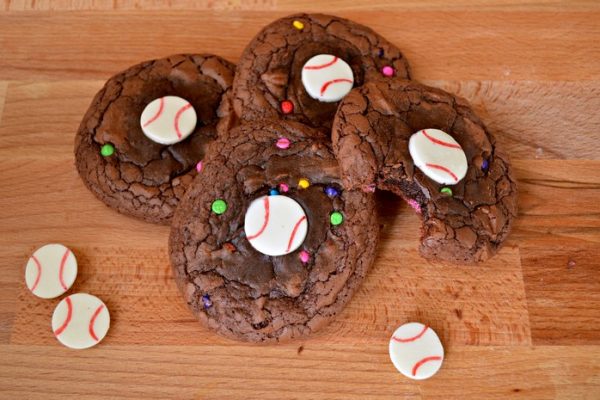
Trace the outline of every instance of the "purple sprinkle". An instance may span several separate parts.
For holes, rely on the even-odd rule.
[[[324,190],[327,196],[331,198],[337,197],[339,195],[339,191],[335,188],[331,186],[327,186]]]
[[[209,295],[203,295],[202,297],[203,305],[204,303],[204,308],[207,309],[211,307],[212,307],[213,304],[211,300]]]
[[[489,167],[489,163],[487,159],[484,159],[482,163],[481,168],[483,171],[487,171],[488,167]]]
[[[379,57],[383,57],[384,55],[384,50],[385,49],[381,48],[379,50]]]

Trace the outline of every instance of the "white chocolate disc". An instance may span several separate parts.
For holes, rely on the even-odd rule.
[[[52,318],[52,329],[56,338],[67,347],[75,349],[82,349],[91,347],[99,343],[106,335],[110,326],[110,317],[109,312],[105,304],[98,298],[89,294],[83,293],[78,293],[67,297],[58,304],[55,309]]]
[[[396,329],[389,343],[389,354],[392,362],[398,371],[410,379],[421,380],[429,378],[435,374],[440,368],[443,362],[444,356],[444,350],[440,340],[436,333],[429,327],[420,323],[413,322],[405,324]]]
[[[452,185],[456,184],[465,177],[468,167],[466,155],[461,147],[452,136],[438,129],[425,129],[417,132],[412,135],[409,141],[409,151],[415,165],[427,176],[431,179],[440,184]]]
[[[308,230],[308,223],[306,215],[300,204],[293,199],[283,195],[274,195],[272,196],[264,196],[256,199],[251,203],[246,212],[244,229],[248,240],[257,251],[270,256],[279,256],[291,253],[303,244]]]
[[[26,264],[25,275],[26,284],[33,294],[41,298],[48,299],[57,297],[65,293],[73,284],[76,278],[78,269],[77,261],[74,254],[68,248],[61,244],[48,244],[35,251]]]
[[[301,78],[304,88],[311,97],[322,102],[336,102],[342,99],[353,88],[354,79],[352,70],[348,64],[343,60],[335,56],[327,54],[321,54],[313,57],[304,64],[302,71]]]
[[[177,143],[188,137],[193,131],[197,122],[197,115],[192,105],[185,99],[175,96],[165,96],[154,100],[147,105],[143,111],[140,118],[140,124],[145,135],[153,141],[161,144],[168,145]]]

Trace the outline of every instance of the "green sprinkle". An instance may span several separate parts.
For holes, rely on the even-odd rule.
[[[224,213],[227,209],[227,204],[224,200],[220,199],[217,199],[212,203],[211,208],[214,213],[219,215]]]
[[[106,143],[101,147],[101,151],[100,152],[102,156],[107,157],[111,156],[113,155],[115,150],[114,146],[110,143]]]
[[[336,211],[330,214],[330,221],[332,225],[336,226],[341,224],[343,222],[344,218],[342,214],[342,213]]]
[[[440,193],[444,194],[448,196],[452,196],[453,194],[452,190],[450,188],[446,187],[445,187],[440,190]]]

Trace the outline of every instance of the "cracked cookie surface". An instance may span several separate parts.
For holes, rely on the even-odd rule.
[[[208,55],[183,54],[145,62],[131,67],[109,79],[93,100],[80,125],[75,142],[76,167],[85,184],[101,201],[120,212],[154,223],[168,224],[180,199],[196,173],[196,166],[204,155],[207,145],[231,124],[229,93],[235,70],[233,64],[217,56]],[[140,125],[140,116],[145,106],[153,100],[168,95],[178,96],[187,100],[195,109],[198,121],[192,134],[181,142],[171,145],[163,145],[146,138]],[[101,154],[104,145],[110,145],[114,151],[109,156]]]
[[[359,286],[373,260],[379,229],[377,221],[373,194],[342,190],[338,165],[328,145],[329,138],[320,132],[295,122],[273,121],[257,121],[237,127],[213,143],[201,175],[195,178],[175,214],[170,237],[170,257],[177,283],[189,307],[203,324],[223,335],[233,339],[256,342],[273,342],[296,338],[312,333],[332,320],[342,309]],[[275,189],[279,191],[273,196],[287,196],[299,203],[306,215],[308,226],[307,236],[298,249],[282,256],[267,256],[255,250],[244,232],[244,218],[250,202],[269,194]],[[215,200],[222,200],[220,209],[214,208]]]
[[[384,70],[402,79],[411,79],[408,64],[399,49],[369,28],[339,17],[319,14],[296,14],[277,20],[261,30],[245,49],[240,59],[233,87],[233,99],[235,114],[242,120],[258,120],[264,118],[281,118],[300,122],[310,126],[329,131],[337,107],[340,102],[326,103],[312,98],[303,87],[301,76],[303,65],[312,57],[319,54],[329,54],[340,58],[349,64],[353,72],[355,87],[382,75]]]
[[[341,103],[332,128],[333,148],[340,164],[345,185],[350,188],[366,188],[375,186],[398,194],[420,213],[423,221],[420,252],[426,258],[457,263],[473,263],[483,261],[496,253],[508,235],[512,223],[517,214],[517,194],[516,183],[507,155],[499,147],[495,139],[465,100],[438,89],[411,82],[393,79],[370,82],[350,92]],[[462,147],[468,163],[467,175],[455,185],[441,185],[429,178],[413,164],[408,144],[412,134],[426,129],[439,129],[451,135]]]

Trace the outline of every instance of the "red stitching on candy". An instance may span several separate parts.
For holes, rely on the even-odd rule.
[[[36,288],[39,283],[41,276],[42,269],[39,260],[34,256],[36,255],[32,255],[32,257],[37,267],[37,272],[38,270],[37,276],[35,280],[33,285],[30,290],[33,292]]]
[[[416,363],[413,367],[412,371],[412,375],[415,376],[416,374],[418,369],[424,364],[431,361],[438,361],[442,360],[442,357],[438,356],[430,356],[422,359]]]
[[[447,142],[441,140],[433,137],[427,134],[425,130],[422,130],[423,135],[432,142],[446,147],[458,149],[462,149],[460,145]]]
[[[263,224],[259,231],[255,234],[247,237],[248,240],[252,240],[259,236],[263,233],[267,226],[269,219],[269,198],[265,196],[264,201],[265,215]]]
[[[61,326],[54,332],[55,336],[59,336],[67,327],[71,320],[72,316],[72,303],[70,297],[66,297],[65,300],[67,304],[68,308],[68,311],[67,316],[65,320]]]
[[[156,114],[146,122],[143,126],[144,127],[148,126],[150,124],[156,120],[162,114],[164,107],[164,97],[161,97],[159,101],[159,108]]]
[[[325,93],[326,89],[332,84],[345,82],[348,83],[353,83],[353,81],[349,79],[343,78],[341,79],[334,79],[327,82],[323,85],[320,92],[321,96]]]
[[[332,60],[332,61],[322,64],[313,66],[305,66],[304,69],[307,70],[317,70],[329,67],[337,62],[338,58],[338,57],[333,56],[335,57]]]
[[[176,133],[179,139],[181,139],[182,135],[179,128],[179,120],[183,112],[192,107],[193,106],[189,103],[184,106],[178,110],[175,117],[175,121],[174,121]]]
[[[426,163],[426,166],[436,169],[441,170],[451,175],[455,182],[459,181],[458,180],[458,177],[450,170],[447,168],[436,164]]]
[[[423,336],[429,327],[425,325],[421,332],[414,336],[409,338],[396,338],[394,335],[392,338],[393,340],[398,342],[403,343],[411,342],[417,340]]]
[[[96,341],[98,341],[99,340],[96,335],[94,331],[94,324],[96,319],[105,306],[102,303],[96,310],[91,318],[89,325],[89,333],[92,338]]]
[[[63,275],[64,271],[65,264],[71,250],[67,249],[64,254],[61,261],[59,273],[59,278],[61,285],[65,291],[68,289],[66,284],[65,284]]]
[[[288,243],[288,248],[287,246],[286,252],[289,252],[294,238],[301,223],[305,220],[306,220],[306,216],[302,216],[299,220],[295,225],[294,227]]]

